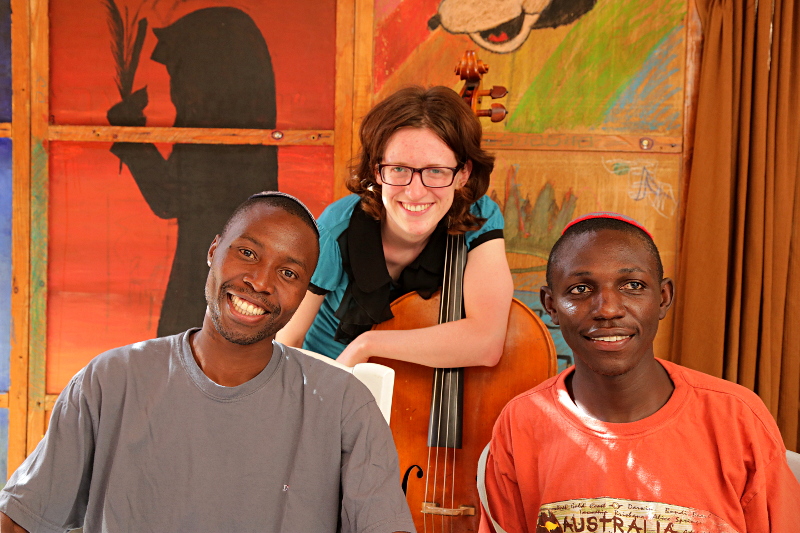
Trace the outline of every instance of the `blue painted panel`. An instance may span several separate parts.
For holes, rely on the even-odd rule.
[[[0,139],[0,392],[7,392],[9,388],[10,342],[10,330],[11,318],[10,313],[11,279],[11,237],[12,215],[12,182],[11,178],[12,158],[11,139]]]
[[[0,0],[0,122],[10,122],[12,109],[11,104],[11,97],[12,93],[11,84],[11,31],[10,0]]]

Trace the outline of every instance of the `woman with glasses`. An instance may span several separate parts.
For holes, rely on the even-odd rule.
[[[287,326],[278,335],[278,340],[336,358],[349,367],[373,357],[385,357],[436,367],[493,366],[502,354],[513,287],[504,248],[502,215],[496,203],[485,196],[495,158],[481,148],[481,125],[469,106],[451,89],[411,87],[398,91],[373,108],[363,120],[360,131],[361,150],[346,187],[354,193],[331,204],[320,217],[320,259],[305,299]],[[427,298],[442,286],[446,233],[464,233],[468,252],[463,284],[465,319],[418,329],[399,331],[371,331],[373,325],[392,318],[390,302],[412,290]]]

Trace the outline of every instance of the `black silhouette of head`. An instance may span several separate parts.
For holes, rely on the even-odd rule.
[[[153,29],[159,41],[151,57],[155,61],[165,65],[171,78],[171,97],[177,111],[175,127],[274,128],[276,118],[275,85],[270,55],[262,34],[252,19],[241,10],[230,7],[213,7],[198,10],[186,15],[167,27]]]

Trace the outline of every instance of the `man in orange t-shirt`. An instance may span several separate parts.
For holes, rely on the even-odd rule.
[[[484,512],[480,532],[518,532],[757,533],[797,531],[800,524],[800,486],[789,469],[781,436],[773,419],[759,397],[743,387],[654,357],[653,339],[673,300],[673,281],[664,277],[660,256],[650,234],[635,221],[614,213],[597,213],[572,221],[551,251],[547,269],[547,285],[540,290],[543,306],[560,329],[575,355],[575,366],[510,401],[495,424],[485,478],[491,519]]]

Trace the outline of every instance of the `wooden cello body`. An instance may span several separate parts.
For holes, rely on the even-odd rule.
[[[528,307],[515,299],[512,303],[503,356],[495,367],[472,367],[463,369],[463,407],[461,448],[429,446],[431,404],[435,395],[438,369],[389,359],[375,358],[370,360],[394,368],[396,373],[391,418],[391,427],[399,455],[401,477],[417,530],[421,533],[434,531],[465,532],[478,530],[480,507],[476,484],[476,471],[479,455],[490,439],[493,425],[501,410],[509,400],[555,374],[557,368],[555,347],[545,325]],[[426,301],[415,293],[410,293],[393,302],[392,308],[395,318],[378,325],[375,329],[412,329],[439,324],[440,293]]]

